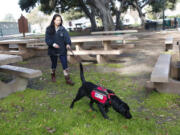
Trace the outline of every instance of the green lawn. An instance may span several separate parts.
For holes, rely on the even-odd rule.
[[[81,84],[78,71],[73,71],[72,78],[77,83],[73,87],[65,85],[63,76],[59,75],[57,79],[57,83],[53,83],[48,80],[50,80],[49,73],[43,73],[42,79],[35,80],[34,84],[44,86],[43,90],[38,90],[27,88],[25,91],[12,94],[5,98],[0,100],[0,135],[76,135],[180,135],[180,96],[171,94],[161,94],[154,92],[148,95],[146,95],[144,88],[139,85],[126,76],[120,76],[115,73],[109,73],[105,74],[94,72],[85,72],[85,79],[114,90],[117,95],[123,100],[129,104],[133,117],[131,120],[127,120],[111,108],[108,115],[113,121],[106,120],[103,118],[100,112],[92,112],[88,104],[90,99],[84,98],[76,103],[73,109],[69,108],[70,104],[75,96],[77,91]],[[94,105],[96,109],[98,107]]]
[[[79,36],[90,35],[90,32],[89,31],[85,32],[87,31],[84,31],[80,32],[69,32],[69,35],[72,36]]]

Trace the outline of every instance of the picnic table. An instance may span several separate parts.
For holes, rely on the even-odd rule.
[[[139,31],[135,30],[120,30],[116,31],[103,31],[91,32],[92,35],[104,35],[109,34],[107,35],[114,34],[125,34],[136,33]]]
[[[129,40],[133,41],[138,39],[138,38],[134,36],[124,35],[125,36],[119,35],[120,36],[116,35],[100,35],[96,36],[80,36],[74,37],[71,39],[73,44],[75,44],[76,50],[78,50],[82,49],[81,45],[82,47],[83,43],[88,42],[93,42],[97,41],[95,42],[99,41],[102,42],[103,47],[104,45],[104,50],[108,50],[112,49],[111,47],[111,43],[112,41],[123,40]]]
[[[15,77],[11,82],[7,83],[4,82],[0,80],[0,98],[6,97],[7,96],[11,93],[18,91],[22,91],[23,90],[27,87],[28,79],[33,78],[39,77],[42,74],[40,70],[35,70],[27,68],[15,66],[10,65],[6,65],[9,64],[14,63],[22,61],[22,57],[20,56],[14,55],[0,54],[0,72],[9,74],[15,76]]]
[[[0,41],[0,53],[2,54],[19,55],[20,55],[24,58],[28,58],[33,56],[37,53],[35,52],[38,51],[42,49],[47,49],[47,46],[44,45],[46,44],[42,42],[45,42],[39,39],[11,39],[9,40],[4,40]]]
[[[96,55],[96,59],[98,63],[105,63],[107,60],[107,56],[110,55],[120,55],[122,52],[122,50],[116,49],[117,50],[112,49],[111,44],[112,41],[123,40],[125,39],[130,40],[137,40],[137,37],[133,36],[125,35],[98,35],[96,36],[81,36],[73,37],[71,38],[72,42],[75,46],[74,54],[83,56],[88,55]],[[101,42],[103,47],[102,50],[83,50],[85,49],[81,46],[85,43],[87,43],[88,42]],[[70,51],[68,54],[69,55],[68,59],[70,63],[74,61],[76,61],[74,60],[72,55]]]

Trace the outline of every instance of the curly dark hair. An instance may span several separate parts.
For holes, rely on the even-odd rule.
[[[58,17],[60,17],[61,19],[60,27],[61,25],[62,27],[63,21],[61,15],[57,14],[55,14],[52,19],[50,24],[47,28],[48,35],[49,34],[54,34],[55,33],[55,29],[54,20]]]

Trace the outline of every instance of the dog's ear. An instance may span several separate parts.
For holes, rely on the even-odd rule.
[[[115,94],[114,91],[107,89],[108,93],[111,93]]]
[[[124,105],[126,109],[126,110],[130,110],[129,106],[125,103],[124,104]]]

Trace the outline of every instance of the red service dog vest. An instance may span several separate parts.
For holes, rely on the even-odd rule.
[[[92,89],[91,96],[92,98],[100,103],[105,104],[109,99],[111,94],[108,94],[107,89],[105,89],[99,86],[100,87],[98,87],[93,90]]]

